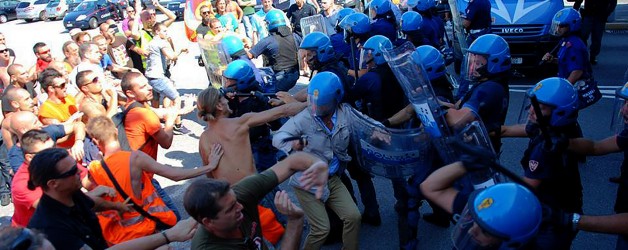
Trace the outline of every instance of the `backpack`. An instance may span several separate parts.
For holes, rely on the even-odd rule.
[[[118,131],[118,139],[120,146],[123,151],[133,151],[130,146],[125,129],[124,121],[129,111],[135,108],[143,108],[144,106],[137,102],[132,102],[128,107],[121,112],[119,112],[112,117],[112,120]],[[137,150],[141,151],[152,139],[151,136],[145,143],[140,146]]]

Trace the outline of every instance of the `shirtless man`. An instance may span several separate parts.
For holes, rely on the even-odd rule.
[[[208,127],[202,134],[199,141],[199,152],[204,164],[208,164],[209,155],[212,151],[212,146],[216,143],[221,144],[224,150],[224,154],[217,168],[207,176],[211,178],[227,180],[232,185],[239,181],[243,178],[256,173],[253,160],[249,136],[249,129],[280,118],[294,115],[306,108],[307,104],[299,102],[293,102],[290,95],[286,93],[282,94],[278,93],[276,97],[288,104],[257,113],[248,113],[236,118],[228,118],[232,111],[229,107],[227,98],[222,94],[220,90],[211,87],[202,91],[198,96],[197,106],[199,110],[198,114],[200,118],[208,123]]]

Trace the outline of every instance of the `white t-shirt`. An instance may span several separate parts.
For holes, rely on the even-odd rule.
[[[170,48],[170,45],[167,40],[161,39],[159,37],[155,36],[149,43],[147,48],[150,55],[147,58],[147,64],[145,73],[146,77],[151,78],[165,78],[165,74],[164,69],[166,60],[165,56],[162,52],[162,49],[166,48]]]

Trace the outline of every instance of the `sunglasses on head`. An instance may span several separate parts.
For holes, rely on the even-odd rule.
[[[71,169],[63,173],[59,174],[58,175],[51,178],[52,179],[62,179],[76,175],[78,172],[78,167],[76,163]]]

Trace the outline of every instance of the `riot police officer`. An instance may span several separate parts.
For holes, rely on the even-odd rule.
[[[374,0],[370,2],[369,7],[371,14],[373,17],[373,21],[371,24],[371,35],[381,35],[387,37],[391,42],[395,42],[397,38],[397,23],[392,8],[392,4],[390,0]]]
[[[589,60],[586,46],[579,35],[581,27],[581,18],[579,13],[572,8],[566,8],[556,13],[553,19],[551,30],[551,34],[561,37],[559,44],[560,47],[556,56],[548,53],[544,56],[543,60],[558,63],[558,77],[565,78],[573,85],[582,80],[587,81],[592,79],[592,69]]]
[[[402,15],[401,20],[401,26],[400,30],[403,34],[405,36],[405,40],[409,41],[416,47],[427,44],[430,44],[430,41],[426,38],[422,32],[421,28],[423,25],[423,19],[421,15],[417,12],[413,11],[408,11]],[[404,39],[399,39],[397,44],[401,44]]]
[[[269,99],[260,93],[260,84],[256,81],[253,69],[245,60],[235,60],[229,64],[223,72],[223,76],[225,80],[224,86],[227,93],[256,93],[248,97],[240,97],[236,96],[229,100],[229,105],[233,112],[232,117],[238,117],[250,112],[261,112],[272,108],[269,103]],[[276,155],[277,151],[272,145],[270,133],[271,128],[274,130],[278,129],[281,125],[277,120],[270,123],[251,128],[249,132],[250,141],[256,168],[261,172],[272,166],[276,163]]]
[[[300,37],[292,32],[286,25],[286,19],[284,14],[281,10],[273,9],[266,14],[265,18],[270,35],[260,41],[248,51],[249,58],[255,58],[263,54],[267,62],[264,66],[270,66],[274,72],[276,91],[288,91],[295,85],[299,77],[299,68],[297,50],[297,46],[301,41]]]
[[[349,67],[349,59],[351,56],[351,48],[349,44],[345,40],[344,35],[343,28],[339,25],[342,20],[349,15],[355,13],[355,10],[350,8],[343,8],[337,12],[337,22],[334,28],[336,32],[329,37],[331,42],[332,47],[334,48],[335,52],[341,56],[340,60],[344,63],[346,67]]]
[[[250,67],[253,71],[255,76],[255,80],[259,83],[263,83],[263,79],[259,69],[256,68],[256,67],[247,54],[244,47],[244,44],[241,39],[234,35],[230,35],[224,37],[221,41],[222,47],[231,59],[232,60],[242,60],[246,62]]]
[[[354,82],[352,78],[348,76],[347,72],[348,72],[347,68],[339,61],[340,55],[336,54],[334,48],[331,43],[331,39],[326,34],[319,32],[312,32],[304,37],[300,47],[304,51],[308,66],[313,70],[319,72],[317,73],[329,71],[337,75],[343,84],[343,88],[347,91]]]
[[[415,11],[419,13],[422,16],[423,20],[421,28],[422,32],[427,40],[429,41],[428,45],[431,45],[437,48],[440,48],[442,39],[444,35],[444,23],[440,17],[434,13],[436,2],[432,0],[409,0],[407,4]]]
[[[370,19],[365,14],[361,13],[355,13],[349,15],[340,21],[339,26],[344,29],[344,37],[345,41],[349,44],[351,51],[351,57],[346,60],[349,62],[349,74],[357,79],[361,75],[366,71],[355,73],[360,70],[360,66],[358,64],[359,56],[359,51],[358,44],[367,40],[371,37],[371,30]]]

